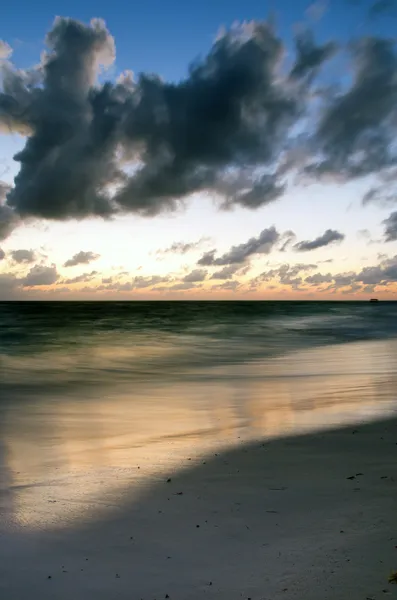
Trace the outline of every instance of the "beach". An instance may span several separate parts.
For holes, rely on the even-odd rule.
[[[87,343],[86,315],[75,324],[73,348],[59,327],[32,322],[29,339],[16,346],[9,343],[19,330],[10,328],[7,351],[1,353],[0,424],[0,598],[7,600],[77,600],[242,599],[363,600],[397,596],[397,586],[387,580],[397,568],[397,465],[396,338],[379,335],[381,320],[371,322],[359,341],[348,339],[346,325],[359,331],[346,307],[342,311],[338,343],[331,343],[297,344],[295,339],[312,339],[315,326],[324,332],[329,309],[324,316],[283,318],[282,324],[266,321],[267,333],[259,330],[260,322],[226,323],[226,333],[213,330],[215,321],[207,320],[206,332],[172,332],[140,330],[126,335],[112,324],[103,332],[97,322]],[[282,347],[269,337],[270,327],[276,327]],[[100,309],[109,321],[113,307]],[[332,321],[335,333],[339,317]],[[40,334],[46,343],[36,343]]]
[[[279,599],[351,599],[397,597],[397,588],[387,580],[397,563],[397,423],[395,419],[364,425],[246,445],[239,448],[189,460],[177,471],[167,471],[142,486],[139,493],[130,498],[129,489],[107,494],[101,507],[65,527],[69,517],[46,530],[45,517],[41,527],[2,532],[0,548],[0,596],[8,600],[41,599],[157,599],[166,598]],[[54,506],[49,499],[48,513]]]

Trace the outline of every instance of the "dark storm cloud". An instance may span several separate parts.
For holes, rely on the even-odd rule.
[[[341,241],[345,239],[345,235],[335,230],[327,229],[324,234],[311,241],[303,241],[295,244],[294,248],[296,251],[303,252],[311,251],[319,248],[327,246],[335,242]]]
[[[14,187],[5,191],[0,199],[0,239],[8,236],[21,218],[69,219],[96,216],[108,218],[115,214],[129,212],[150,216],[180,207],[193,192],[209,192],[219,199],[219,207],[226,209],[236,205],[254,210],[276,200],[285,192],[291,171],[304,171],[307,177],[323,175],[342,178],[359,177],[397,163],[397,154],[392,144],[397,116],[397,60],[394,40],[363,37],[350,46],[354,64],[351,86],[325,95],[313,86],[313,77],[337,49],[333,42],[317,44],[309,31],[298,33],[293,64],[288,74],[283,61],[286,47],[269,22],[247,22],[219,36],[206,57],[191,64],[186,78],[177,83],[167,82],[153,74],[139,74],[136,80],[126,72],[114,82],[99,83],[98,74],[115,61],[115,42],[103,22],[97,19],[86,25],[72,19],[57,18],[46,39],[47,50],[38,66],[26,71],[15,69],[9,60],[10,50],[4,43],[0,48],[2,59],[2,85],[0,93],[0,129],[28,135],[25,147],[13,158],[21,164]],[[299,126],[307,124],[307,117],[313,117],[307,132],[298,134]],[[379,11],[385,1],[374,3]]]
[[[6,256],[4,251],[0,248],[0,260],[3,260],[5,257]]]
[[[197,264],[201,266],[217,266],[236,265],[243,264],[251,256],[255,254],[269,254],[279,240],[280,236],[274,226],[271,227],[263,230],[258,237],[252,237],[246,242],[233,247],[226,253],[219,257],[215,257],[216,251],[212,250],[203,254]]]
[[[363,176],[380,170],[396,162],[396,156],[390,145],[394,137],[394,125],[397,115],[397,77],[397,60],[394,40],[367,37],[359,40],[350,46],[354,65],[353,81],[351,87],[344,93],[337,94],[331,102],[325,104],[322,117],[312,144],[312,150],[319,157],[306,169],[309,173],[320,175],[332,175],[339,178],[349,178]]]
[[[268,204],[276,200],[283,195],[286,189],[286,185],[278,182],[277,174],[269,175],[264,175],[251,185],[248,189],[236,190],[236,185],[232,186],[232,193],[228,195],[227,199],[223,202],[222,207],[227,208],[233,205],[239,205],[249,209],[255,209]]]
[[[218,39],[205,59],[192,65],[188,78],[178,84],[166,84],[156,77],[140,76],[138,83],[140,98],[135,109],[127,115],[125,136],[128,143],[143,142],[147,148],[143,167],[119,194],[117,200],[125,209],[154,214],[163,208],[173,208],[176,200],[196,191],[205,190],[219,191],[221,195],[227,189],[227,205],[234,201],[250,205],[268,201],[269,194],[274,194],[274,184],[261,178],[250,182],[247,173],[259,166],[273,163],[281,140],[299,112],[299,103],[287,86],[278,79],[280,62],[284,51],[283,45],[267,22],[244,24],[239,30],[232,30]],[[230,166],[238,171],[244,166],[243,184],[230,170]]]
[[[57,18],[46,40],[48,51],[43,60],[40,73],[41,80],[34,85],[26,85],[26,74],[7,69],[3,78],[3,92],[0,96],[0,114],[4,123],[18,129],[24,126],[33,131],[23,150],[13,158],[22,165],[15,179],[15,185],[8,195],[7,203],[21,215],[60,219],[70,217],[82,217],[93,214],[109,215],[110,209],[105,193],[95,191],[115,177],[109,157],[112,151],[107,142],[104,128],[106,123],[98,114],[98,104],[103,91],[94,92],[99,65],[109,65],[114,60],[114,47],[113,40],[100,20],[94,20],[89,27],[70,19]]]
[[[91,251],[80,251],[74,255],[71,259],[69,259],[64,263],[63,267],[71,267],[76,266],[82,264],[88,264],[98,259],[100,255],[95,253]]]
[[[397,239],[397,212],[392,212],[388,218],[383,221],[383,223],[385,226],[385,237],[386,241],[396,241]]]
[[[23,249],[19,249],[17,250],[13,250],[9,253],[13,261],[19,264],[26,263],[31,263],[35,261],[36,257],[35,252],[32,250]]]
[[[5,204],[7,194],[11,188],[6,184],[0,181],[0,240],[6,239],[17,225],[18,222],[18,218],[14,211]]]
[[[54,219],[81,218],[92,215],[107,216],[124,210],[151,216],[168,209],[172,210],[189,194],[199,191],[212,191],[225,196],[224,207],[236,203],[253,209],[276,199],[284,190],[284,182],[278,180],[276,164],[290,127],[297,121],[304,107],[302,92],[295,79],[316,70],[330,53],[330,46],[316,47],[309,36],[299,42],[297,62],[293,68],[294,83],[282,76],[281,65],[285,47],[268,22],[251,22],[233,28],[217,39],[206,58],[191,64],[188,77],[178,83],[168,83],[155,75],[140,74],[136,82],[128,73],[113,83],[98,84],[97,77],[101,66],[111,66],[115,57],[114,40],[101,20],[94,20],[87,26],[73,19],[57,18],[46,40],[47,50],[39,67],[28,71],[15,70],[7,60],[3,69],[3,90],[0,94],[0,124],[12,131],[29,131],[30,135],[23,150],[14,157],[21,167],[7,198],[7,206],[13,208],[18,215]]]
[[[45,286],[50,285],[54,283],[58,280],[59,276],[56,269],[55,265],[49,267],[40,265],[36,265],[31,268],[27,275],[19,280],[23,287],[28,287]]]
[[[296,78],[300,78],[309,75],[313,76],[325,61],[332,57],[336,53],[337,47],[335,43],[331,42],[321,46],[316,45],[312,33],[306,30],[299,33],[296,37],[296,53],[297,55],[296,62],[291,72],[291,77]]]
[[[387,15],[393,14],[395,17],[397,14],[397,4],[396,0],[375,0],[372,4],[369,9],[369,17],[374,17],[378,16],[382,14],[389,14]]]

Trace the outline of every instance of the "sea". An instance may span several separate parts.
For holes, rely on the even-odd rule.
[[[397,414],[397,302],[198,302],[194,301],[178,302],[97,302],[0,302],[0,490],[12,490],[13,523],[43,523],[43,516],[54,525],[67,504],[69,518],[106,497],[107,486],[125,486],[140,472],[151,478],[165,469],[180,468],[188,459],[197,460],[215,449],[267,439],[344,426]],[[47,504],[54,501],[50,517]],[[61,504],[66,493],[69,502]]]

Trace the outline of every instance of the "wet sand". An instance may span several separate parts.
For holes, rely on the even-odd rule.
[[[14,523],[12,517],[19,491],[2,470],[0,560],[0,597],[5,600],[127,600],[194,599],[311,600],[343,599],[359,600],[397,597],[397,586],[387,582],[390,572],[397,569],[397,419],[388,419],[380,422],[346,427],[315,434],[290,435],[284,438],[245,444],[233,449],[221,449],[206,455],[179,456],[179,467],[159,469],[155,475],[145,476],[145,464],[130,477],[131,485],[116,486],[109,486],[105,479],[122,477],[116,468],[101,473],[103,490],[100,503],[75,501],[85,507],[77,520],[68,513],[73,510],[70,493],[75,481],[63,478],[58,495],[52,494],[51,482],[47,482],[47,514],[41,513],[41,524]]]

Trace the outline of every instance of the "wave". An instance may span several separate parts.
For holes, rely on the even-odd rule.
[[[397,337],[397,303],[308,302],[71,302],[32,303],[0,303],[0,358],[1,398],[14,392],[67,390],[73,388],[175,380],[210,377],[215,368],[230,365],[256,363],[300,349],[357,341],[378,340]]]

